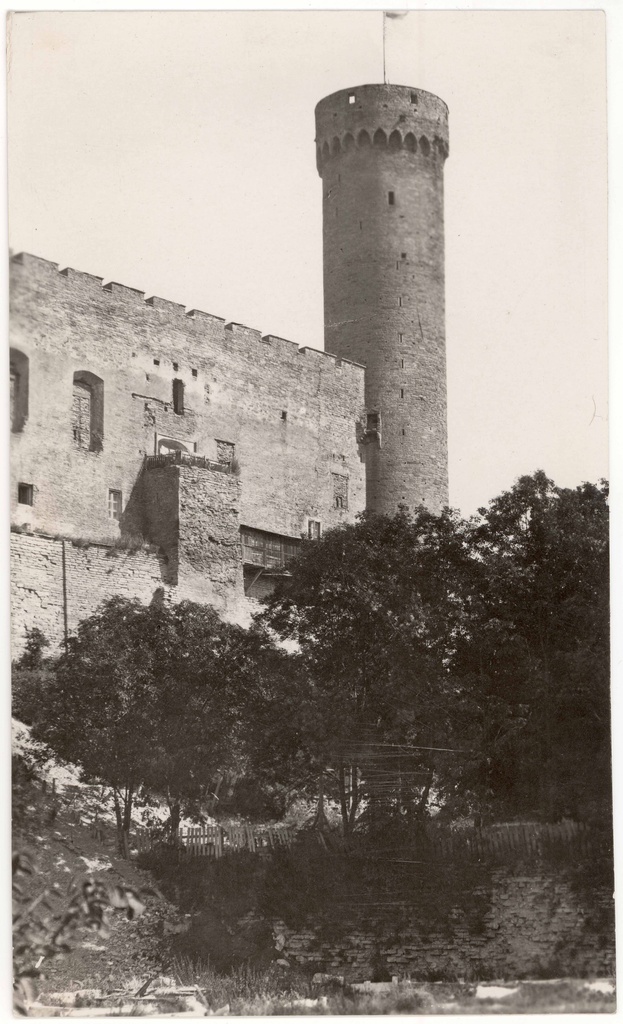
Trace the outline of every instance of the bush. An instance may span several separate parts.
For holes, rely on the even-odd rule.
[[[53,671],[49,668],[44,667],[39,669],[28,669],[14,668],[12,675],[12,716],[27,725],[32,725],[37,721],[44,703],[42,699],[53,678]]]

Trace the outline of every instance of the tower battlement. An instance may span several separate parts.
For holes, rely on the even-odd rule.
[[[448,106],[436,96],[426,91],[403,86],[389,85],[364,85],[356,88],[341,90],[323,99],[316,107],[316,146],[318,171],[322,174],[322,163],[333,156],[356,148],[363,149],[371,145],[406,150],[445,159],[449,153]]]

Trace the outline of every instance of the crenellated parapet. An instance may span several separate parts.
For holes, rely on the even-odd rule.
[[[226,339],[242,345],[264,345],[286,360],[300,356],[305,358],[308,363],[314,359],[322,361],[322,365],[340,367],[342,363],[360,368],[360,364],[350,360],[343,360],[328,352],[307,347],[299,347],[297,343],[271,334],[263,335],[260,330],[193,308],[189,309],[183,304],[156,296],[145,297],[145,292],[114,281],[104,282],[104,278],[78,271],[70,267],[63,268],[58,264],[26,252],[22,252],[12,257],[12,263],[37,277],[47,278],[52,286],[59,286],[70,291],[75,290],[76,299],[89,293],[105,301],[109,299],[127,307],[129,312],[139,312],[165,319],[172,325],[183,329],[191,323],[200,336],[203,326],[213,342],[215,331]]]
[[[373,148],[397,151],[402,149],[427,159],[444,161],[449,154],[448,108],[442,100],[427,91],[402,86],[388,85],[365,85],[331,94],[316,106],[316,146],[318,171],[322,175],[325,163],[342,154]]]

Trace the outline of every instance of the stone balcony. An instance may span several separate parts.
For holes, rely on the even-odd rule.
[[[206,457],[178,450],[173,452],[151,456],[145,456],[144,468],[147,470],[175,466],[197,467],[220,473],[232,474],[231,462],[219,462],[210,460]]]

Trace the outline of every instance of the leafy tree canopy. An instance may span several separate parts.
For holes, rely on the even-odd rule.
[[[140,785],[167,797],[176,827],[182,802],[196,800],[207,794],[216,772],[237,763],[243,692],[241,680],[249,668],[250,647],[241,628],[222,622],[213,609],[187,602],[174,606],[152,603],[148,608],[137,602],[114,597],[80,624],[47,687],[33,735],[47,743],[57,754],[81,766],[87,774],[101,778],[114,789],[121,845],[129,829],[132,801]]]
[[[606,484],[559,489],[541,471],[522,479],[467,522],[448,509],[437,516],[422,509],[392,517],[364,513],[356,524],[335,529],[320,540],[307,543],[267,605],[261,621],[283,640],[295,641],[299,649],[297,671],[271,695],[267,697],[264,719],[271,723],[269,759],[286,752],[293,763],[295,750],[337,785],[346,829],[352,825],[365,794],[371,810],[386,796],[401,815],[424,814],[431,792],[443,797],[447,814],[479,812],[500,818],[525,815],[553,818],[607,813],[610,786],[608,635],[608,517]],[[283,717],[273,713],[280,702],[287,710]]]

